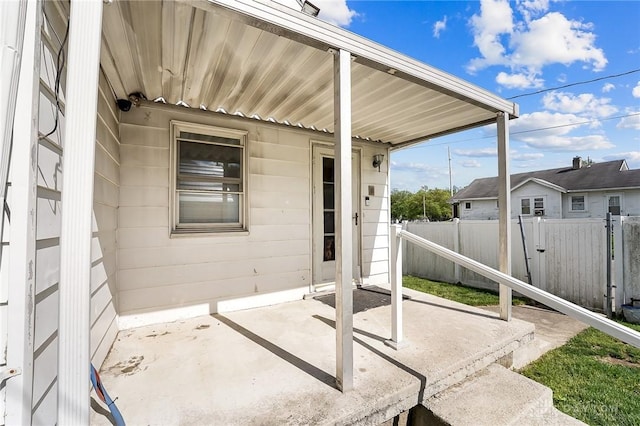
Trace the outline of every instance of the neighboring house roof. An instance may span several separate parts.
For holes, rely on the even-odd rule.
[[[261,0],[211,0],[207,1],[151,2],[115,2],[104,8],[103,41],[101,53],[101,65],[117,97],[126,99],[130,93],[141,92],[147,99],[326,132],[334,132],[334,52],[339,48],[351,53],[351,101],[352,135],[359,138],[388,143],[395,147],[417,143],[448,133],[496,122],[497,113],[506,113],[512,118],[518,115],[518,105],[470,83],[343,29],[271,1]]]
[[[531,181],[557,190],[561,192],[574,192],[600,190],[640,188],[640,169],[634,170],[629,170],[624,159],[584,165],[579,168],[567,167],[521,173],[511,175],[511,185],[512,191]],[[498,177],[477,178],[468,186],[457,192],[452,198],[453,203],[462,200],[485,199],[498,198]]]

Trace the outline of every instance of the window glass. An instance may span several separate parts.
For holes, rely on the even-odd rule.
[[[324,218],[323,222],[324,248],[323,261],[335,261],[335,207],[334,194],[335,190],[334,173],[334,158],[323,157],[323,214]]]
[[[585,209],[585,197],[583,196],[572,196],[571,199],[571,210],[574,211],[584,211]]]
[[[530,199],[526,198],[522,199],[521,200],[521,214],[525,215],[529,215],[531,214]]]
[[[472,203],[470,202],[465,202],[465,210],[470,210],[472,206]]]
[[[620,203],[620,196],[609,196],[608,201],[608,211],[613,215],[620,215],[621,208]]]
[[[245,136],[237,131],[194,126],[186,124],[174,123],[174,131],[175,139],[173,143],[175,172],[173,179],[173,187],[175,192],[174,217],[174,229],[202,231],[233,230],[244,229],[244,144]],[[233,136],[238,132],[238,137]]]

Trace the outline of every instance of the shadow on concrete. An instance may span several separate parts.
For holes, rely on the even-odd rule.
[[[353,340],[357,343],[386,361],[413,376],[417,378],[420,382],[420,388],[417,403],[419,404],[423,400],[426,383],[426,376],[415,370],[403,364],[398,361],[375,348],[358,337],[354,336]],[[319,315],[313,315],[313,318],[317,319],[330,326],[335,329],[335,321]],[[382,341],[387,340],[359,329],[354,328],[354,333],[356,333]]]
[[[478,312],[475,310],[470,310],[462,309],[451,306],[444,305],[415,299],[412,298],[408,301],[413,303],[413,302],[427,305],[435,307],[454,311],[459,312],[465,314],[478,316],[493,319],[499,319],[499,316],[493,315],[486,313]]]
[[[353,290],[353,313],[356,314],[371,309],[383,306],[387,306],[391,304],[391,294],[389,290],[375,286],[368,286],[364,287],[360,287]],[[315,297],[313,298],[335,309],[335,291],[333,293]],[[404,300],[410,299],[410,296],[403,295]]]
[[[323,370],[315,366],[287,351],[229,319],[219,314],[210,314],[215,318],[243,336],[266,349],[273,354],[288,362],[294,366],[332,388],[337,389],[335,377],[329,374]]]
[[[111,424],[115,426],[116,424],[115,420],[112,415],[111,412],[106,409],[92,397],[90,399],[90,403],[91,407],[96,413],[101,415],[105,417]]]

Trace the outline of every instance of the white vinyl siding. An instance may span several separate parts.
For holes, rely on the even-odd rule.
[[[318,133],[166,105],[145,104],[121,115],[120,135],[121,139],[120,198],[118,237],[118,298],[121,315],[131,318],[135,314],[182,309],[204,309],[206,313],[218,311],[225,302],[286,291],[300,291],[300,297],[310,288],[311,274],[311,139],[318,140]],[[202,233],[197,236],[171,235],[169,212],[171,188],[170,156],[171,124],[172,120],[225,129],[236,129],[246,133],[247,179],[246,198],[248,227],[244,233]],[[374,185],[375,193],[368,207],[363,206],[362,234],[362,266],[365,282],[388,283],[388,201],[387,174],[363,162],[361,193],[368,193],[368,185]],[[363,145],[363,158],[371,158],[376,152],[373,146]]]

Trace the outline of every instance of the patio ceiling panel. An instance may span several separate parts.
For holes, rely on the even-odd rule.
[[[333,48],[338,47],[338,42],[351,43],[359,37],[297,12],[275,5],[256,3],[257,7],[267,8],[275,14],[288,10],[282,17],[307,26],[317,26],[317,33],[326,38],[328,30],[335,31],[336,44],[327,46],[269,23],[229,10],[244,2],[234,2],[231,6],[216,4],[227,2],[118,1],[104,8],[102,66],[118,98],[126,98],[131,92],[142,92],[150,100],[162,97],[169,104],[184,102],[195,109],[203,105],[206,109],[321,130],[333,131]],[[504,101],[467,83],[362,39],[352,46],[352,136],[399,145],[414,142],[460,129],[493,122]],[[435,74],[435,79],[452,78],[453,83],[440,86],[358,55],[358,51],[368,54],[370,50],[390,61],[401,58],[397,68]],[[478,98],[487,97],[489,104],[467,97],[464,89]],[[454,94],[452,87],[462,91]]]

